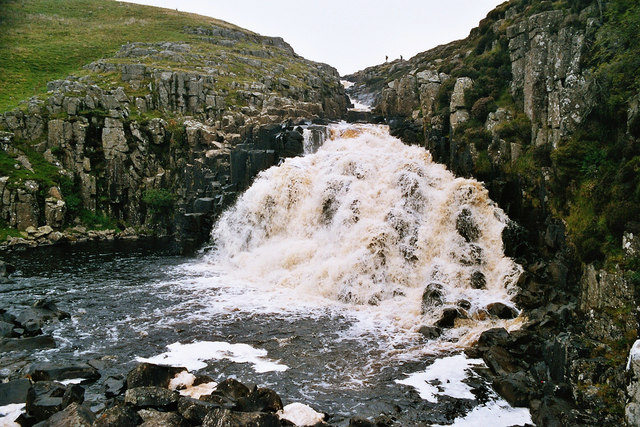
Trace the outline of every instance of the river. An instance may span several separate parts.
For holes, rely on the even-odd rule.
[[[286,403],[301,402],[333,415],[338,424],[354,414],[368,417],[389,414],[401,425],[479,425],[490,420],[493,427],[532,423],[528,410],[511,408],[492,391],[483,374],[483,361],[466,358],[462,352],[488,327],[519,328],[521,318],[502,320],[488,315],[490,304],[500,303],[519,313],[511,299],[521,268],[502,253],[501,231],[508,220],[477,181],[453,177],[443,166],[433,163],[424,148],[407,146],[389,135],[385,126],[340,124],[331,126],[329,140],[313,153],[287,161],[260,174],[248,191],[222,216],[212,232],[212,246],[191,257],[174,256],[160,245],[151,249],[148,244],[119,242],[43,249],[5,257],[18,267],[11,283],[0,288],[0,306],[49,298],[72,315],[71,319],[48,325],[45,332],[54,334],[58,348],[3,358],[3,375],[26,361],[74,361],[101,360],[103,378],[88,388],[87,401],[99,401],[104,377],[125,373],[140,360],[186,366],[219,380],[230,377],[275,389]],[[452,327],[442,327],[440,336],[428,338],[419,332],[421,327],[434,325],[452,308],[460,314]]]

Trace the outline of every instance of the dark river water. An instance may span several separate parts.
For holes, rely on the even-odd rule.
[[[295,308],[281,292],[270,293],[225,282],[225,275],[199,257],[176,256],[160,244],[114,242],[40,249],[24,253],[7,254],[4,258],[18,267],[11,283],[0,287],[0,306],[32,303],[44,297],[55,301],[61,309],[71,313],[71,319],[48,325],[44,332],[53,334],[59,347],[27,354],[12,353],[2,357],[3,377],[13,363],[25,361],[82,362],[100,359],[102,378],[87,388],[87,401],[102,401],[102,381],[109,375],[124,374],[136,364],[136,358],[149,358],[166,352],[168,345],[178,343],[220,342],[246,345],[267,351],[263,360],[288,368],[260,373],[255,364],[224,359],[203,361],[207,365],[197,372],[210,375],[218,381],[231,376],[247,383],[270,387],[278,392],[286,403],[301,402],[333,415],[335,423],[354,415],[373,417],[383,414],[393,416],[401,425],[450,424],[458,417],[457,425],[464,425],[461,419],[474,408],[497,411],[494,395],[479,375],[470,370],[466,376],[473,398],[461,398],[439,395],[436,403],[423,399],[414,387],[396,383],[413,373],[424,371],[436,358],[416,349],[428,346],[428,342],[417,336],[397,336],[388,326],[346,309],[301,303]],[[500,413],[513,419],[514,413],[502,408]]]

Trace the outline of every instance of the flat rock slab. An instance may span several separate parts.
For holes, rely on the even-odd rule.
[[[86,381],[90,381],[98,379],[101,376],[95,368],[85,363],[69,364],[63,365],[47,362],[43,362],[39,363],[32,363],[26,370],[26,374],[30,376],[35,381],[60,381],[70,379],[82,378]]]
[[[31,386],[31,380],[24,378],[26,379],[21,379],[10,381],[6,383],[0,383],[0,406],[12,404],[26,403],[27,399],[27,394]]]
[[[55,348],[56,346],[55,342],[52,336],[48,335],[43,335],[39,336],[22,338],[6,338],[0,339],[0,353],[4,352],[19,351],[30,351],[48,348]]]

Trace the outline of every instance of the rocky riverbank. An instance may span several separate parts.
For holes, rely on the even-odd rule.
[[[616,22],[637,18],[637,10],[620,15],[628,7],[592,1],[550,3],[514,0],[495,8],[467,38],[416,55],[412,59],[373,66],[345,78],[355,83],[348,91],[355,99],[369,100],[388,121],[392,132],[407,143],[423,145],[439,161],[461,176],[472,176],[484,182],[492,198],[518,225],[506,230],[505,249],[525,270],[516,301],[529,320],[519,332],[510,334],[498,331],[474,352],[484,357],[495,376],[495,386],[511,403],[530,407],[537,425],[618,425],[625,419],[625,405],[636,406],[637,397],[626,393],[629,380],[625,362],[638,330],[638,253],[631,250],[639,226],[635,221],[638,212],[637,175],[624,174],[627,162],[638,158],[636,120],[638,116],[636,93],[627,86],[617,86],[623,53],[617,50],[604,57],[602,40],[628,36]],[[627,410],[626,421],[633,426],[639,421]],[[614,103],[617,113],[610,116],[606,109]],[[591,151],[596,149],[601,157],[594,163]]]

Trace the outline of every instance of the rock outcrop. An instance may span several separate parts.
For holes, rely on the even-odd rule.
[[[494,386],[511,402],[531,407],[535,422],[541,425],[609,424],[622,422],[626,389],[624,368],[627,351],[638,335],[637,250],[635,214],[621,214],[616,223],[614,213],[629,206],[637,212],[633,197],[620,196],[632,186],[627,178],[613,178],[636,151],[615,152],[621,162],[608,179],[625,182],[615,191],[624,202],[611,202],[610,213],[601,217],[610,231],[609,238],[599,240],[583,221],[589,221],[587,210],[577,213],[576,205],[586,198],[612,196],[577,189],[600,176],[608,144],[637,144],[637,136],[633,132],[638,102],[633,97],[622,101],[629,113],[621,128],[594,113],[609,95],[602,91],[603,77],[596,77],[598,57],[592,54],[609,16],[606,2],[582,1],[555,4],[522,0],[513,0],[494,9],[467,38],[421,53],[406,61],[395,61],[366,69],[345,78],[355,84],[346,91],[356,99],[373,100],[374,110],[386,117],[392,133],[408,143],[424,145],[436,159],[461,176],[473,176],[484,181],[492,197],[518,224],[502,233],[506,252],[525,267],[516,301],[530,321],[521,331],[487,347],[481,344],[475,355],[484,357],[495,376]],[[636,419],[637,403],[627,407],[628,419]],[[608,247],[609,259],[604,263],[604,247]],[[635,397],[637,386],[628,388]],[[589,148],[591,139],[599,141]]]
[[[133,43],[123,46],[114,59],[104,59],[86,66],[87,75],[50,82],[46,97],[31,99],[25,107],[0,115],[1,147],[16,169],[0,179],[0,218],[7,226],[23,231],[44,225],[58,232],[71,225],[95,226],[106,221],[111,228],[146,229],[154,233],[184,236],[187,242],[209,227],[212,220],[259,171],[278,163],[281,158],[302,153],[302,130],[293,126],[341,118],[346,112],[347,100],[334,68],[302,59],[283,40],[215,26],[204,28],[184,28],[196,38],[188,43]],[[163,65],[148,65],[161,60]]]

